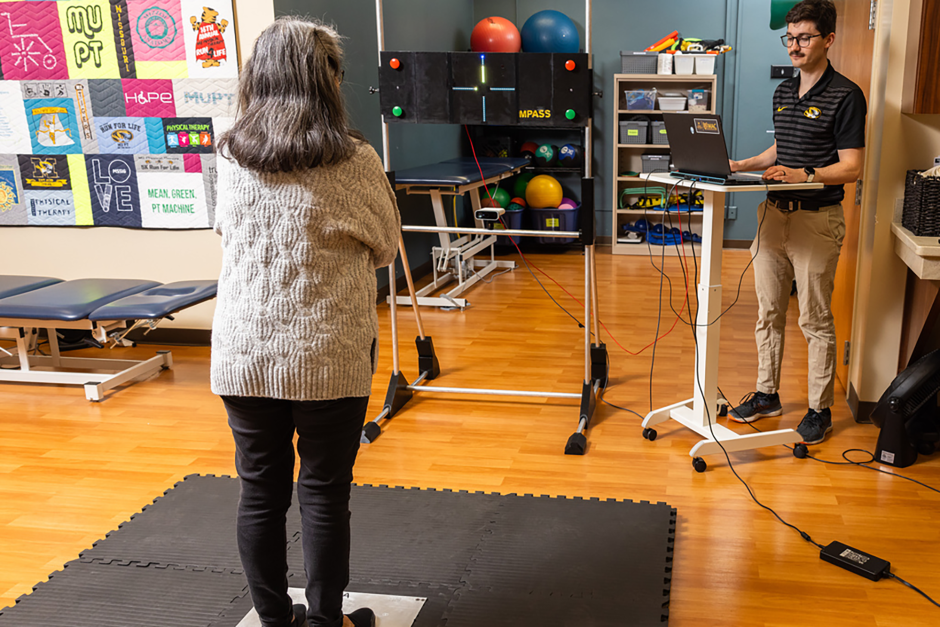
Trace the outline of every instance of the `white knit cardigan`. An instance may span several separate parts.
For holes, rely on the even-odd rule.
[[[242,168],[233,160],[218,158],[218,196],[215,229],[222,237],[223,258],[212,334],[211,389],[217,395],[263,397],[291,400],[324,400],[369,395],[377,359],[376,268],[387,266],[395,259],[401,224],[395,197],[375,150],[362,141],[352,157],[341,164],[288,173],[260,173]]]

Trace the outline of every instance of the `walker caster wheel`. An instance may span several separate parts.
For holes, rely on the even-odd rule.
[[[728,415],[729,407],[727,404],[720,404],[718,413],[719,417],[725,417]]]
[[[584,455],[587,444],[586,436],[582,433],[578,432],[570,436],[566,444],[564,452],[567,455]]]
[[[374,442],[381,434],[381,427],[375,421],[370,421],[364,425],[361,436],[360,443],[366,444]]]
[[[695,457],[693,460],[693,467],[697,473],[702,473],[707,469],[707,465],[704,459],[700,457]]]
[[[808,453],[808,447],[803,443],[799,443],[794,446],[793,451],[794,456],[799,459],[803,459],[807,457]]]
[[[644,428],[642,434],[644,438],[650,441],[654,441],[658,435],[656,430],[651,428]]]

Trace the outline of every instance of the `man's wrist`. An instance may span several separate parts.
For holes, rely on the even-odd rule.
[[[810,183],[814,182],[816,176],[816,172],[814,168],[810,167],[804,167],[803,170],[805,177],[805,182]]]

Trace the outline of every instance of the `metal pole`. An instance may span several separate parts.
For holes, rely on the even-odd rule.
[[[595,347],[600,345],[599,321],[598,316],[597,283],[596,260],[596,251],[595,244],[589,247],[591,255],[591,284],[592,292],[591,305],[593,316],[593,328],[595,340]]]
[[[381,67],[381,54],[384,50],[384,28],[383,5],[382,0],[376,0],[376,16],[378,60],[378,66]],[[383,161],[386,171],[390,171],[390,155],[389,146],[388,125],[382,115],[382,137]]]
[[[401,235],[399,235],[399,250],[402,260],[406,279],[415,315],[418,332],[420,339],[425,339],[424,331],[416,293],[404,243]],[[392,294],[392,301],[397,300],[397,294]]]
[[[592,44],[592,0],[586,0],[585,5],[586,16],[585,17],[585,51],[588,56],[590,69],[592,66],[591,60]]]
[[[389,272],[389,289],[391,297],[390,300],[391,322],[392,345],[393,367],[393,374],[397,375],[400,371],[399,364],[399,352],[397,332],[397,313],[396,280],[395,263],[394,261],[388,266]]]
[[[591,288],[590,265],[590,247],[586,246],[584,252],[584,265],[585,270],[584,277],[585,281],[584,306],[584,383],[590,382],[590,371],[591,367],[590,352],[591,338],[590,340],[591,328]]]
[[[561,398],[574,399],[581,398],[581,394],[574,393],[541,392],[535,391],[513,390],[487,389],[448,387],[442,387],[418,385],[408,385],[408,389],[418,392],[427,393],[445,393],[479,395],[513,396],[526,397],[549,398]]]

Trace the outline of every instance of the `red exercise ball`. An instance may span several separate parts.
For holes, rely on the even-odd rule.
[[[481,20],[474,28],[471,34],[471,50],[475,52],[499,52],[510,53],[521,52],[521,38],[518,28],[510,21],[502,17],[494,16]]]

